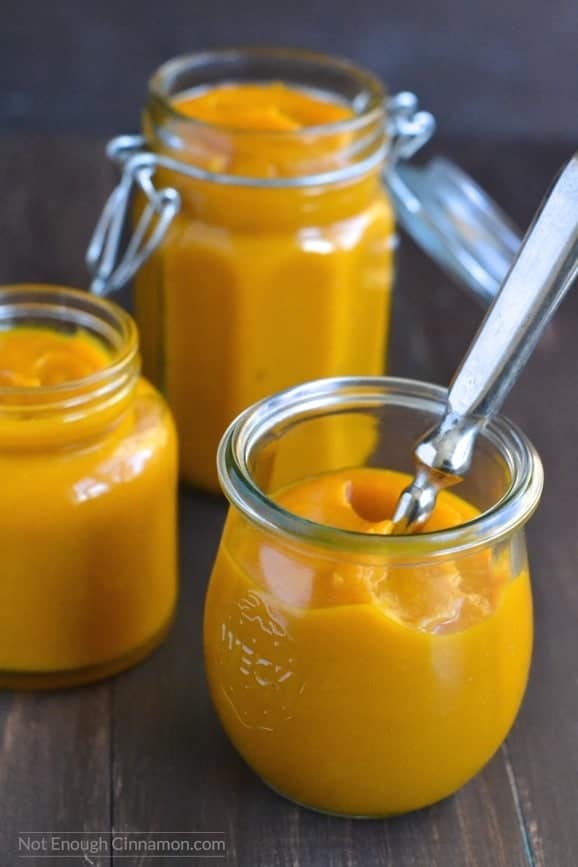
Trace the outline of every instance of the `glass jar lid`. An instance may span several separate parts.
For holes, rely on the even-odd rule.
[[[387,181],[400,225],[443,269],[472,291],[485,305],[492,301],[507,273],[521,242],[521,234],[512,221],[473,179],[452,162],[444,158],[436,157],[420,167],[402,158],[388,172]]]

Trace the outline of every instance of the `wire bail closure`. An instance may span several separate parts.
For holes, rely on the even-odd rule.
[[[106,146],[106,156],[121,169],[120,181],[109,197],[98,220],[86,253],[86,263],[92,277],[89,291],[97,295],[105,296],[122,288],[134,275],[161,243],[181,206],[180,193],[173,187],[156,188],[154,179],[157,169],[164,168],[195,179],[231,185],[242,185],[256,187],[287,186],[287,179],[246,178],[214,173],[150,151],[144,137],[140,135],[122,135],[112,139]],[[411,92],[401,92],[388,99],[388,140],[385,146],[358,163],[348,167],[346,176],[343,169],[291,179],[291,186],[311,187],[361,175],[380,163],[385,163],[386,176],[398,161],[409,159],[431,138],[435,129],[435,119],[431,113],[419,110],[417,97]],[[123,250],[122,241],[134,190],[140,190],[144,195],[146,203],[135,228]]]
[[[111,140],[106,147],[106,157],[122,168],[121,179],[109,197],[98,220],[86,253],[86,263],[92,276],[90,291],[98,295],[104,296],[119,289],[134,276],[136,272],[163,240],[170,224],[180,208],[180,196],[177,190],[171,187],[158,189],[154,186],[153,177],[157,167],[157,156],[146,149],[146,142],[141,135],[121,135]],[[136,227],[124,251],[120,251],[123,233],[133,192],[136,186],[146,195],[147,202]]]

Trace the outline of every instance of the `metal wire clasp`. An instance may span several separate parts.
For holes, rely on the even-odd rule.
[[[419,110],[418,98],[413,92],[404,91],[392,96],[389,101],[388,110],[390,141],[388,164],[389,169],[399,161],[409,159],[428,142],[435,132],[436,124],[434,116],[429,111]]]
[[[86,262],[92,277],[90,290],[97,295],[106,295],[119,289],[130,280],[163,239],[170,224],[180,207],[180,196],[177,190],[171,187],[158,189],[154,186],[153,177],[159,163],[155,154],[147,150],[144,138],[137,135],[123,135],[113,139],[108,143],[106,151],[108,158],[122,167],[122,175],[119,183],[108,198],[94,231],[86,253]],[[135,229],[124,251],[120,252],[123,233],[134,187],[139,187],[146,197],[146,203]]]
[[[341,175],[355,176],[375,164],[375,157],[384,164],[386,175],[397,161],[409,158],[429,140],[435,129],[435,120],[429,112],[419,111],[417,97],[410,92],[402,92],[390,98],[388,106],[388,141],[385,152],[377,152],[368,159],[353,166],[323,175],[312,175],[292,180],[280,179],[240,178],[227,175],[215,175],[196,167],[156,154],[148,149],[145,139],[139,135],[122,135],[111,140],[106,147],[107,156],[122,169],[121,179],[107,201],[93,233],[86,255],[86,262],[92,277],[90,288],[96,295],[106,295],[119,289],[129,281],[162,241],[181,204],[179,192],[174,187],[156,188],[154,182],[155,171],[161,166],[187,176],[232,185],[239,184],[253,186],[311,186],[341,180]],[[146,203],[135,229],[122,251],[122,241],[133,192],[137,188],[145,195]]]

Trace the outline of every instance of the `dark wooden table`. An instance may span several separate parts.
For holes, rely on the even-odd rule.
[[[544,460],[547,484],[541,508],[528,528],[536,607],[536,643],[531,681],[520,716],[507,742],[482,773],[455,796],[427,810],[394,820],[360,822],[323,817],[289,804],[266,789],[245,766],[228,743],[211,708],[203,675],[201,628],[203,598],[224,515],[224,502],[187,489],[181,492],[181,594],[178,619],[165,645],[139,667],[110,681],[89,688],[50,694],[1,694],[0,699],[0,866],[37,863],[18,859],[19,831],[224,831],[229,851],[222,863],[247,867],[446,867],[574,867],[578,862],[578,469],[578,288],[565,302],[508,405],[508,411],[532,437]],[[113,179],[102,155],[102,141],[67,136],[0,138],[0,281],[46,281],[86,286],[83,253],[93,223]],[[480,309],[407,242],[401,247],[390,372],[445,383],[479,322]],[[445,149],[481,180],[523,226],[552,176],[571,150],[571,146],[463,141],[446,143]],[[96,865],[171,865],[214,862],[206,860],[119,858],[93,858]]]

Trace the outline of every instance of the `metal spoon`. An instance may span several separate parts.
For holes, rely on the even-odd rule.
[[[578,272],[578,152],[563,169],[539,209],[500,290],[451,382],[446,410],[441,422],[425,434],[415,445],[416,474],[412,483],[402,492],[393,517],[393,534],[408,534],[421,525],[431,516],[439,491],[460,482],[470,467],[477,436],[494,414],[498,411]]]

